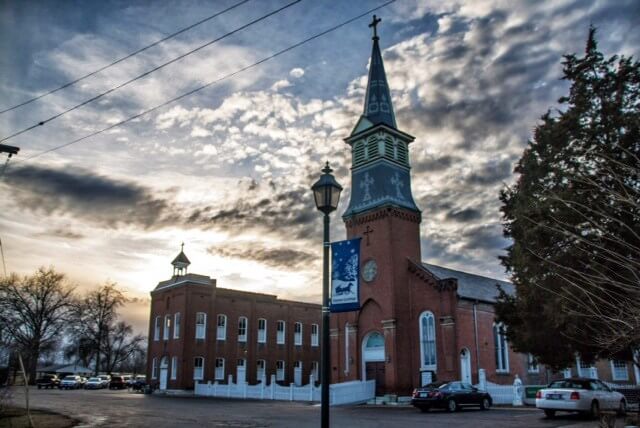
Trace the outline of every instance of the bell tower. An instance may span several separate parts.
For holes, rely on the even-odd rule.
[[[420,232],[421,213],[414,201],[411,190],[409,146],[414,137],[398,129],[379,44],[377,25],[381,20],[375,16],[370,26],[373,30],[373,42],[364,110],[352,132],[344,141],[350,146],[352,155],[351,178],[351,197],[347,208],[343,215],[348,239],[361,237],[361,268],[360,297],[361,307],[359,311],[332,315],[332,382],[360,379],[376,379],[378,393],[392,392],[398,383],[397,371],[405,344],[401,334],[397,333],[399,326],[408,322],[409,305],[411,298],[408,285],[408,265],[410,261],[417,263],[421,261]]]

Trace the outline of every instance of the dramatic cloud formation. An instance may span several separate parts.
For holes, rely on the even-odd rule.
[[[183,241],[192,265],[189,270],[218,278],[220,286],[278,294],[282,297],[318,301],[321,292],[307,284],[319,284],[322,222],[309,190],[327,159],[345,188],[338,211],[332,217],[332,239],[346,236],[340,215],[349,203],[351,153],[344,141],[362,113],[371,41],[365,18],[337,31],[108,132],[26,163],[11,163],[0,185],[0,230],[9,270],[29,273],[39,266],[52,264],[84,283],[94,285],[111,277],[141,296],[170,274],[170,263]],[[550,2],[487,0],[453,0],[442,2],[407,0],[376,12],[383,20],[378,30],[399,128],[417,138],[410,148],[413,195],[422,212],[422,249],[424,261],[502,278],[504,273],[497,258],[509,244],[502,234],[498,192],[514,178],[512,171],[539,117],[552,107],[568,88],[562,77],[562,54],[583,51],[589,25],[597,25],[601,49],[607,54],[640,55],[640,4],[635,0],[561,0]],[[0,79],[2,108],[48,90],[125,55],[211,13],[209,8],[166,1],[134,6],[109,1],[81,6],[15,2],[0,17],[0,49],[8,54]],[[78,138],[248,65],[372,7],[371,2],[304,2],[95,102],[10,141],[23,149],[17,159]],[[63,110],[266,13],[276,6],[271,1],[251,4],[69,88],[0,117],[0,128],[4,136]],[[142,324],[144,302],[132,304]]]

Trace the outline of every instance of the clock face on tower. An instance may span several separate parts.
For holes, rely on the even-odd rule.
[[[362,274],[363,279],[367,282],[370,282],[374,280],[377,274],[377,265],[374,259],[370,259],[365,263],[363,267]]]

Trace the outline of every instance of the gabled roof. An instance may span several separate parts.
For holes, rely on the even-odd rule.
[[[440,280],[451,278],[457,280],[457,293],[460,298],[482,301],[492,303],[496,303],[499,293],[496,284],[499,284],[506,293],[510,295],[515,295],[515,286],[508,282],[483,276],[455,270],[427,263],[421,265]]]

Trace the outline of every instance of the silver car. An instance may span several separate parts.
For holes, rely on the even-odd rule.
[[[607,385],[597,379],[581,378],[571,378],[551,382],[548,387],[538,391],[536,395],[536,407],[543,410],[548,418],[554,418],[556,411],[579,412],[587,414],[597,418],[601,410],[616,410],[620,416],[625,413],[627,404],[623,395],[610,389]]]

